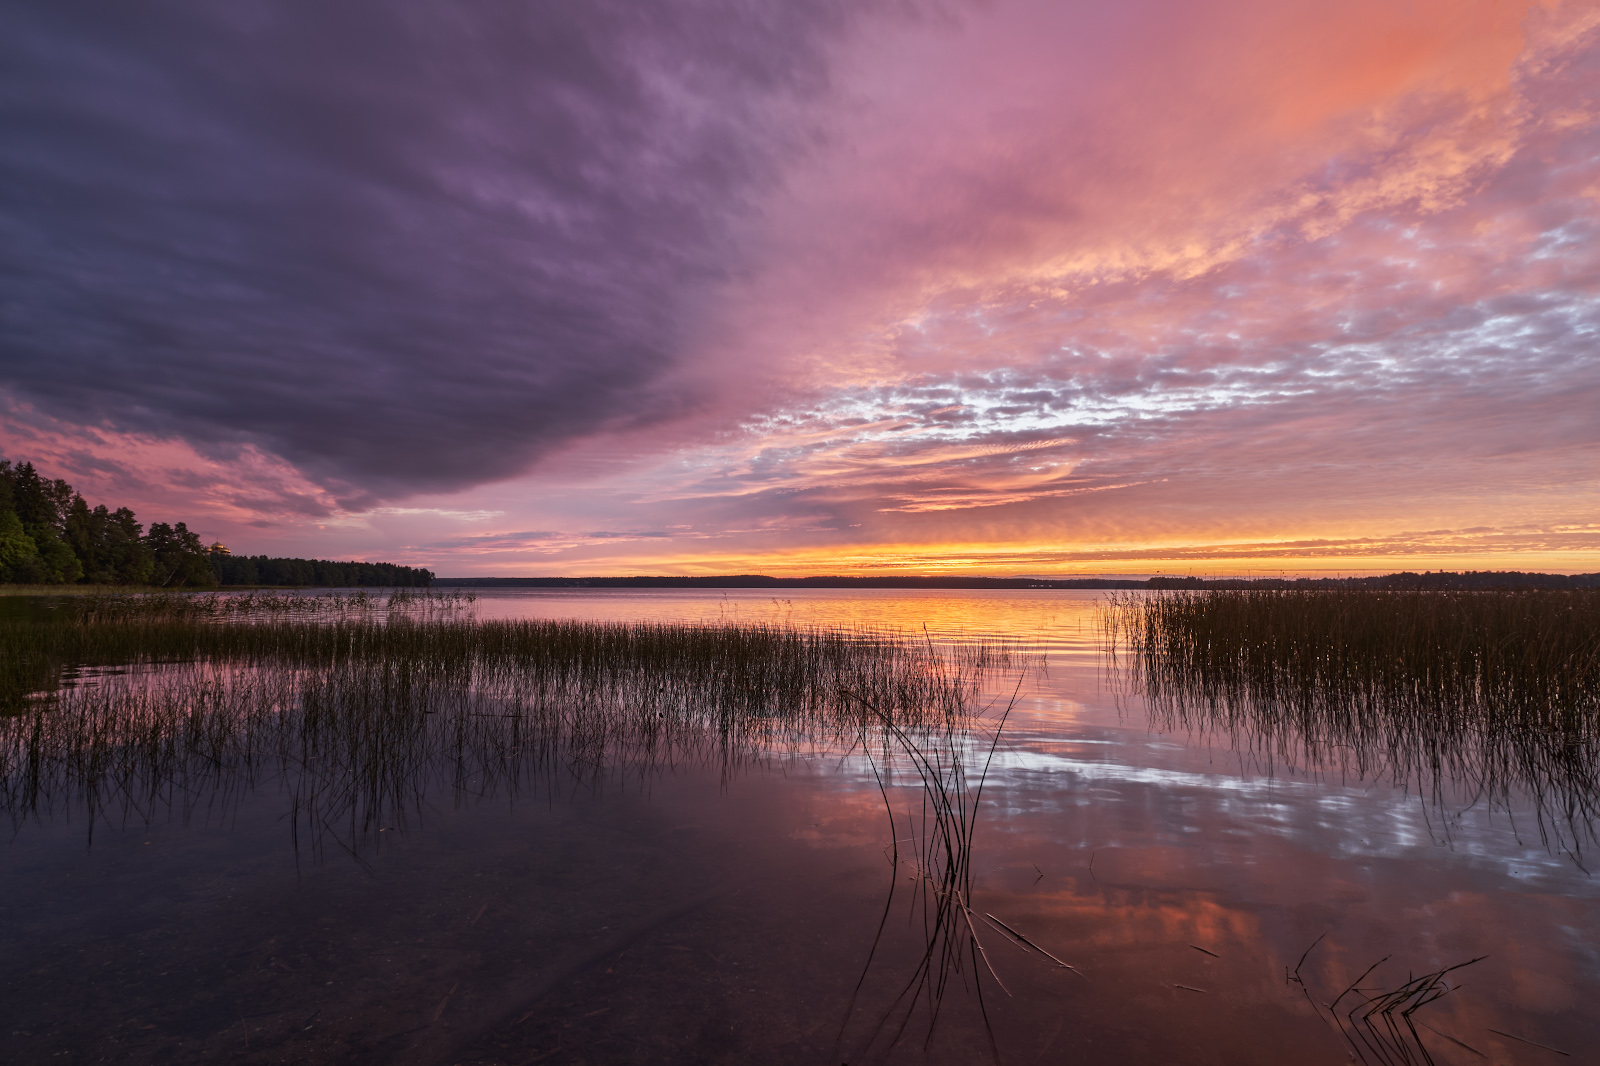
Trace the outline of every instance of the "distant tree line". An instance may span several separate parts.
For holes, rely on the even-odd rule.
[[[230,556],[225,549],[210,550],[184,523],[152,523],[147,533],[128,507],[110,510],[104,505],[92,507],[64,480],[43,478],[30,463],[0,460],[0,583],[144,585],[168,588],[187,588],[250,584],[336,586],[365,585],[427,586],[434,576],[428,570],[385,564]]]
[[[1137,578],[1028,578],[940,576],[822,576],[785,578],[762,575],[581,577],[490,577],[436,578],[433,584],[448,587],[664,588],[996,589],[1145,589],[1154,590],[1360,588],[1380,590],[1471,590],[1600,588],[1600,574],[1575,575],[1486,571],[1482,572],[1407,572],[1359,578],[1297,578],[1219,579],[1184,576]]]
[[[1146,586],[1155,589],[1284,589],[1350,588],[1389,591],[1491,591],[1533,589],[1573,589],[1600,588],[1600,573],[1568,575],[1510,571],[1424,572],[1404,572],[1363,577],[1313,578],[1207,579],[1188,577],[1153,578]]]
[[[429,570],[386,563],[342,562],[260,556],[234,556],[217,553],[211,559],[217,582],[224,586],[255,585],[339,587],[376,586],[426,587],[432,583],[433,575]]]

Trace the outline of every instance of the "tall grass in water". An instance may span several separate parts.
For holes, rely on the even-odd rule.
[[[39,598],[32,610],[0,613],[0,716],[25,708],[35,694],[54,689],[77,668],[136,663],[185,661],[199,657],[245,658],[276,654],[296,621],[374,623],[393,617],[423,620],[466,616],[472,596],[399,591],[387,596],[371,596],[363,590],[353,595],[261,593],[199,595],[171,593],[116,595],[98,593],[77,599]],[[252,627],[264,623],[279,623],[276,644]]]
[[[29,662],[31,673],[14,675],[10,715],[0,716],[0,804],[16,825],[58,816],[85,816],[86,826],[231,811],[248,794],[277,793],[297,854],[339,848],[362,861],[362,849],[438,804],[637,774],[684,762],[732,768],[799,749],[863,755],[879,779],[894,838],[903,823],[885,916],[896,897],[901,851],[915,872],[914,907],[921,908],[928,945],[908,981],[866,1042],[898,1041],[919,1004],[927,1006],[930,1037],[951,978],[980,963],[993,980],[971,905],[971,852],[983,778],[1004,718],[985,736],[973,705],[986,675],[1028,659],[1002,640],[937,646],[926,635],[753,624],[624,624],[537,620],[477,621],[461,604],[434,600],[282,603],[280,597],[101,601],[26,622],[0,620],[0,654]],[[920,796],[896,819],[897,776]]]
[[[83,809],[94,818],[151,817],[163,809],[225,803],[270,782],[287,792],[296,834],[304,827],[353,850],[373,833],[403,820],[442,787],[457,796],[515,790],[554,770],[581,774],[700,757],[732,765],[784,745],[848,741],[889,728],[910,732],[947,727],[964,715],[981,674],[1008,661],[1005,646],[977,644],[944,649],[893,634],[759,625],[618,624],[535,620],[482,621],[433,603],[421,610],[359,605],[305,614],[134,604],[107,604],[26,624],[0,623],[0,653],[56,676],[56,688],[13,700],[13,713],[0,719],[0,803],[15,822]],[[70,671],[88,666],[114,668],[71,684]]]
[[[1351,770],[1364,777],[1386,774],[1441,801],[1448,790],[1464,788],[1473,799],[1509,804],[1517,794],[1531,799],[1543,834],[1555,830],[1558,844],[1574,850],[1583,839],[1593,840],[1600,807],[1600,590],[1491,592],[1267,591],[1212,590],[1151,596],[1117,595],[1107,600],[1102,618],[1119,673],[1148,697],[1157,717],[1181,728],[1224,729],[1269,758]]]
[[[925,946],[911,973],[857,1045],[853,1059],[888,1053],[902,1040],[920,1007],[926,1018],[925,1049],[932,1041],[948,989],[971,968],[971,983],[996,1062],[1000,1058],[983,995],[984,973],[1005,994],[1010,995],[991,962],[979,931],[986,917],[972,908],[972,851],[984,785],[1016,694],[986,735],[980,724],[947,722],[943,729],[908,730],[869,698],[857,697],[881,727],[879,751],[866,750],[888,813],[892,854],[890,888],[874,941],[845,1013],[834,1051],[841,1050],[855,1013],[857,998],[869,975],[895,899],[903,864],[911,867],[911,916],[921,913]],[[894,768],[902,755],[921,792],[920,823],[907,812],[902,837],[890,793]]]

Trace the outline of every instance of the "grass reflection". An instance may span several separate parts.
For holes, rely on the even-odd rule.
[[[879,630],[740,623],[689,624],[477,619],[468,601],[425,597],[136,597],[85,601],[32,617],[0,619],[0,650],[10,665],[10,713],[0,717],[0,802],[16,830],[55,819],[80,819],[88,829],[176,817],[227,818],[249,796],[280,804],[296,858],[343,851],[360,863],[388,830],[405,830],[437,807],[648,775],[687,764],[731,772],[792,753],[856,756],[877,775],[895,843],[886,919],[905,860],[916,871],[910,907],[924,921],[927,944],[905,985],[866,1042],[897,1043],[919,1006],[926,1007],[929,1039],[951,980],[980,965],[994,982],[971,905],[971,852],[984,776],[1005,716],[987,732],[975,703],[986,676],[1033,658],[1001,640],[950,643]]]
[[[296,843],[358,851],[383,828],[402,827],[442,790],[455,799],[511,794],[559,775],[583,777],[645,772],[689,760],[731,768],[777,750],[822,746],[886,750],[904,738],[944,734],[961,724],[984,673],[1009,662],[1009,649],[994,642],[946,646],[881,632],[752,624],[679,625],[476,619],[458,602],[418,596],[400,600],[273,598],[140,598],[88,603],[38,619],[0,621],[0,641],[13,687],[10,714],[0,719],[0,802],[15,825],[83,810],[96,822],[155,818],[165,811],[212,810],[269,787],[284,794]]]
[[[1120,679],[1148,698],[1155,720],[1165,727],[1224,732],[1241,748],[1269,762],[1394,780],[1440,803],[1531,804],[1546,845],[1576,854],[1584,841],[1593,842],[1600,808],[1600,591],[1432,592],[1210,590],[1148,597],[1112,596],[1103,609],[1102,622]]]

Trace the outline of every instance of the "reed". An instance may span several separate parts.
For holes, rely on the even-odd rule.
[[[1010,702],[989,729],[979,717],[958,724],[948,719],[943,728],[909,729],[867,696],[851,693],[881,729],[878,751],[866,751],[884,801],[892,844],[890,888],[880,923],[836,1038],[836,1051],[843,1048],[860,993],[872,969],[898,889],[903,864],[910,866],[910,908],[912,919],[921,914],[924,948],[910,974],[858,1043],[854,1058],[889,1053],[902,1041],[919,1010],[926,1018],[924,1050],[931,1044],[947,994],[956,978],[963,980],[970,965],[971,984],[996,1062],[1000,1056],[983,994],[984,973],[1003,994],[1010,995],[990,959],[978,931],[985,918],[1031,949],[1049,954],[989,915],[980,915],[972,906],[972,855],[984,788],[992,761],[1021,685],[1021,676]],[[902,758],[919,788],[919,819],[906,812],[903,838],[890,792]]]
[[[555,772],[578,775],[638,771],[683,759],[714,760],[727,767],[800,745],[854,747],[892,731],[905,738],[947,731],[963,718],[983,674],[1009,661],[1010,649],[994,642],[944,647],[892,633],[750,624],[681,625],[475,619],[462,601],[414,595],[405,598],[219,597],[127,597],[85,603],[38,618],[0,621],[11,713],[0,719],[0,803],[16,824],[82,808],[96,820],[156,817],[163,810],[224,805],[271,783],[289,800],[291,831],[354,850],[380,828],[402,823],[440,789],[460,798],[518,790]]]
[[[1418,1012],[1458,990],[1460,986],[1451,984],[1452,975],[1487,958],[1480,956],[1417,976],[1409,974],[1405,981],[1391,987],[1377,983],[1374,974],[1393,957],[1388,955],[1371,965],[1329,1002],[1315,997],[1302,971],[1308,958],[1328,934],[1323,934],[1305,950],[1293,972],[1286,972],[1286,982],[1298,985],[1315,1013],[1329,1023],[1344,1038],[1351,1051],[1351,1060],[1370,1066],[1434,1066],[1435,1060],[1418,1030],[1419,1025],[1479,1057],[1485,1057],[1482,1052],[1417,1018]]]
[[[431,808],[658,771],[687,763],[717,766],[725,773],[801,751],[863,757],[879,780],[893,838],[902,823],[910,837],[897,843],[885,918],[896,899],[902,846],[914,875],[910,903],[924,926],[926,949],[865,1043],[898,1043],[919,1006],[926,1009],[929,1040],[952,982],[973,967],[980,1007],[986,978],[1003,988],[988,961],[971,904],[971,857],[985,774],[1006,717],[984,724],[975,700],[990,673],[1033,661],[1017,646],[994,640],[938,645],[924,634],[741,623],[701,625],[476,619],[467,600],[413,594],[399,597],[153,596],[95,598],[0,622],[10,713],[0,717],[0,804],[16,828],[60,817],[75,818],[88,828],[178,816],[224,817],[248,796],[276,796],[297,856],[339,850],[360,862],[385,829],[405,829]]]
[[[1441,800],[1449,790],[1508,806],[1518,796],[1532,799],[1542,833],[1554,828],[1562,844],[1574,850],[1582,837],[1592,840],[1600,807],[1600,590],[1475,592],[1209,590],[1151,596],[1116,595],[1105,603],[1102,619],[1117,675],[1148,698],[1158,720],[1180,728],[1223,730],[1269,759],[1393,778]]]

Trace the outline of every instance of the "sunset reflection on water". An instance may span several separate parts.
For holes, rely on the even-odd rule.
[[[1201,996],[1212,996],[1191,1023],[1204,1030],[1215,1017],[1282,1012],[1310,1024],[1295,1055],[1341,1062],[1348,1052],[1283,979],[1309,945],[1325,934],[1303,970],[1310,993],[1330,1000],[1373,963],[1392,957],[1368,979],[1374,985],[1488,954],[1462,978],[1472,989],[1429,1006],[1418,1016],[1481,1052],[1521,1062],[1533,1048],[1488,1030],[1525,1036],[1569,1050],[1600,1046],[1600,1030],[1579,1004],[1600,991],[1600,959],[1586,945],[1600,933],[1600,895],[1587,857],[1542,836],[1528,809],[1496,807],[1462,787],[1428,798],[1381,775],[1363,775],[1337,752],[1319,752],[1315,766],[1239,749],[1234,738],[1201,732],[1162,733],[1138,697],[1120,688],[1104,655],[1099,593],[1088,591],[877,591],[794,590],[517,592],[480,594],[479,609],[625,620],[782,622],[926,631],[935,640],[994,633],[1017,639],[1042,657],[1023,677],[1001,750],[991,766],[977,847],[981,890],[1027,929],[1071,950],[1074,960],[1165,1018],[1194,1011]],[[850,803],[835,791],[829,815],[802,839],[867,844],[882,813],[869,793]],[[1280,1061],[1269,1037],[1237,1030],[1207,1037],[1251,1060]],[[1458,1045],[1423,1035],[1438,1062],[1476,1060]],[[986,696],[996,709],[1008,700],[1016,677],[997,678]],[[1207,1061],[1209,1053],[1191,1048],[1185,1061]]]
[[[1425,799],[1385,778],[1360,775],[1334,752],[1313,766],[1241,750],[1233,736],[1166,731],[1104,661],[1096,592],[479,591],[477,616],[672,622],[757,622],[905,631],[939,643],[1003,635],[1028,653],[986,682],[980,726],[1010,715],[985,777],[972,853],[974,913],[993,916],[1083,973],[1065,971],[985,925],[980,936],[1009,996],[988,985],[980,1012],[969,967],[956,977],[928,1046],[923,1017],[894,1045],[882,1020],[924,946],[908,840],[920,832],[921,783],[904,759],[888,767],[891,825],[872,765],[848,746],[780,747],[730,768],[682,762],[638,772],[547,780],[520,798],[434,790],[407,828],[360,855],[295,866],[270,794],[251,797],[220,822],[205,815],[100,833],[87,856],[76,825],[21,826],[0,885],[24,920],[5,932],[8,957],[24,960],[4,987],[20,1015],[54,1016],[84,995],[96,1016],[161,1015],[152,1031],[108,1024],[126,1061],[181,1061],[180,1042],[209,1055],[385,1058],[397,1062],[605,1061],[980,1061],[992,1056],[984,1012],[1004,1061],[1239,1063],[1384,1061],[1340,1037],[1319,1008],[1381,959],[1362,987],[1391,989],[1412,976],[1488,955],[1459,975],[1463,988],[1418,1012],[1423,1049],[1437,1062],[1524,1061],[1550,1054],[1507,1033],[1583,1056],[1600,1044],[1592,1004],[1600,993],[1600,898],[1587,856],[1543,840],[1528,813],[1449,793]],[[7,1037],[11,1061],[108,1046],[38,1024],[47,1037]],[[63,960],[75,952],[125,976],[91,986]],[[253,1052],[227,1035],[228,1015],[261,1015]],[[988,760],[982,731],[964,740],[969,767]],[[152,974],[130,964],[140,951],[161,964]]]

